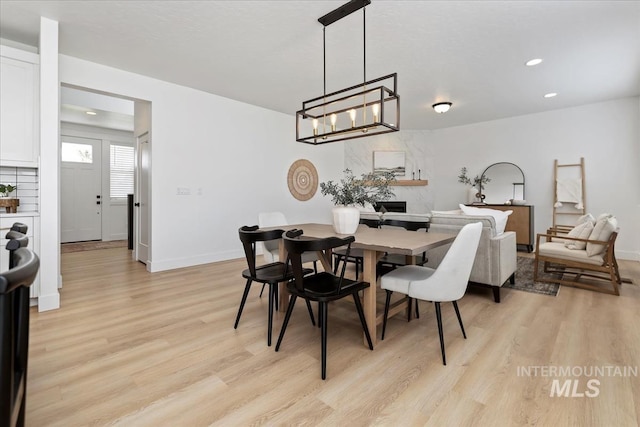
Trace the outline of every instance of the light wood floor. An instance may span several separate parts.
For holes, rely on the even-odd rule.
[[[518,369],[540,366],[585,367],[640,367],[640,286],[624,284],[619,297],[562,287],[557,298],[504,289],[501,304],[494,304],[489,290],[470,291],[459,303],[469,339],[463,340],[451,305],[442,306],[448,366],[442,366],[433,306],[423,302],[420,319],[408,323],[400,315],[390,320],[386,338],[372,352],[363,346],[362,334],[353,305],[345,301],[332,305],[329,311],[328,380],[320,380],[320,330],[311,326],[303,303],[298,304],[279,353],[266,345],[267,298],[258,298],[260,287],[254,284],[238,329],[232,329],[244,282],[240,276],[244,260],[232,261],[154,274],[147,273],[142,265],[131,261],[125,248],[63,254],[62,309],[32,314],[27,407],[27,426],[121,425],[126,426],[366,425],[497,426],[515,425],[634,426],[640,422],[640,378],[609,376],[580,377],[577,392],[588,391],[586,381],[593,378],[599,380],[598,397],[550,397],[553,381],[574,378],[518,375]],[[622,274],[640,283],[640,263],[621,262]],[[277,338],[283,315],[276,314],[274,334]]]

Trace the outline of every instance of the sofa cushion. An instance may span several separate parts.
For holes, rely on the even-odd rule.
[[[467,215],[476,216],[485,216],[489,215],[494,217],[496,225],[496,235],[500,235],[504,232],[508,218],[508,216],[512,214],[513,210],[502,211],[500,210],[472,207],[461,204],[459,206],[462,211]]]
[[[594,227],[593,223],[588,220],[581,223],[574,227],[566,236],[583,239],[588,239],[592,232]],[[588,242],[571,240],[567,239],[565,242],[565,247],[572,250],[584,250]]]
[[[566,248],[562,242],[546,242],[540,244],[537,250],[540,255],[567,260],[571,260],[600,266],[603,265],[604,261],[602,254],[598,254],[593,256],[588,256],[586,250],[573,250]]]
[[[589,240],[608,241],[612,234],[617,228],[617,220],[612,214],[601,214],[598,218],[592,232],[589,237]],[[588,256],[595,256],[603,253],[605,249],[605,245],[603,244],[587,243],[586,250]]]

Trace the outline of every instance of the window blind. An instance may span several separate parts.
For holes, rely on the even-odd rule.
[[[133,187],[134,181],[134,148],[129,146],[116,145],[110,144],[110,198],[126,198],[128,194],[132,194],[134,189]]]

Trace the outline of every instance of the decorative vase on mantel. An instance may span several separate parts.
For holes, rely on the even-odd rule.
[[[335,232],[339,234],[354,234],[358,227],[360,218],[360,211],[358,208],[350,206],[336,206],[332,209],[333,219],[333,227]]]

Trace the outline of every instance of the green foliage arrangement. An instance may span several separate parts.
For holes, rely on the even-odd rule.
[[[10,184],[0,184],[0,196],[5,197],[6,197],[18,187]]]
[[[490,182],[490,178],[486,176],[480,176],[476,175],[472,181],[467,175],[467,168],[463,167],[458,177],[458,182],[468,185],[470,185],[480,190],[484,190],[484,184]]]
[[[338,183],[331,181],[324,183],[320,183],[321,194],[325,196],[328,195],[332,197],[332,202],[336,205],[353,206],[357,205],[364,206],[366,202],[373,204],[378,201],[385,201],[395,195],[389,187],[390,184],[395,178],[392,172],[362,174],[361,178],[357,179],[350,169],[346,169],[344,178]]]

